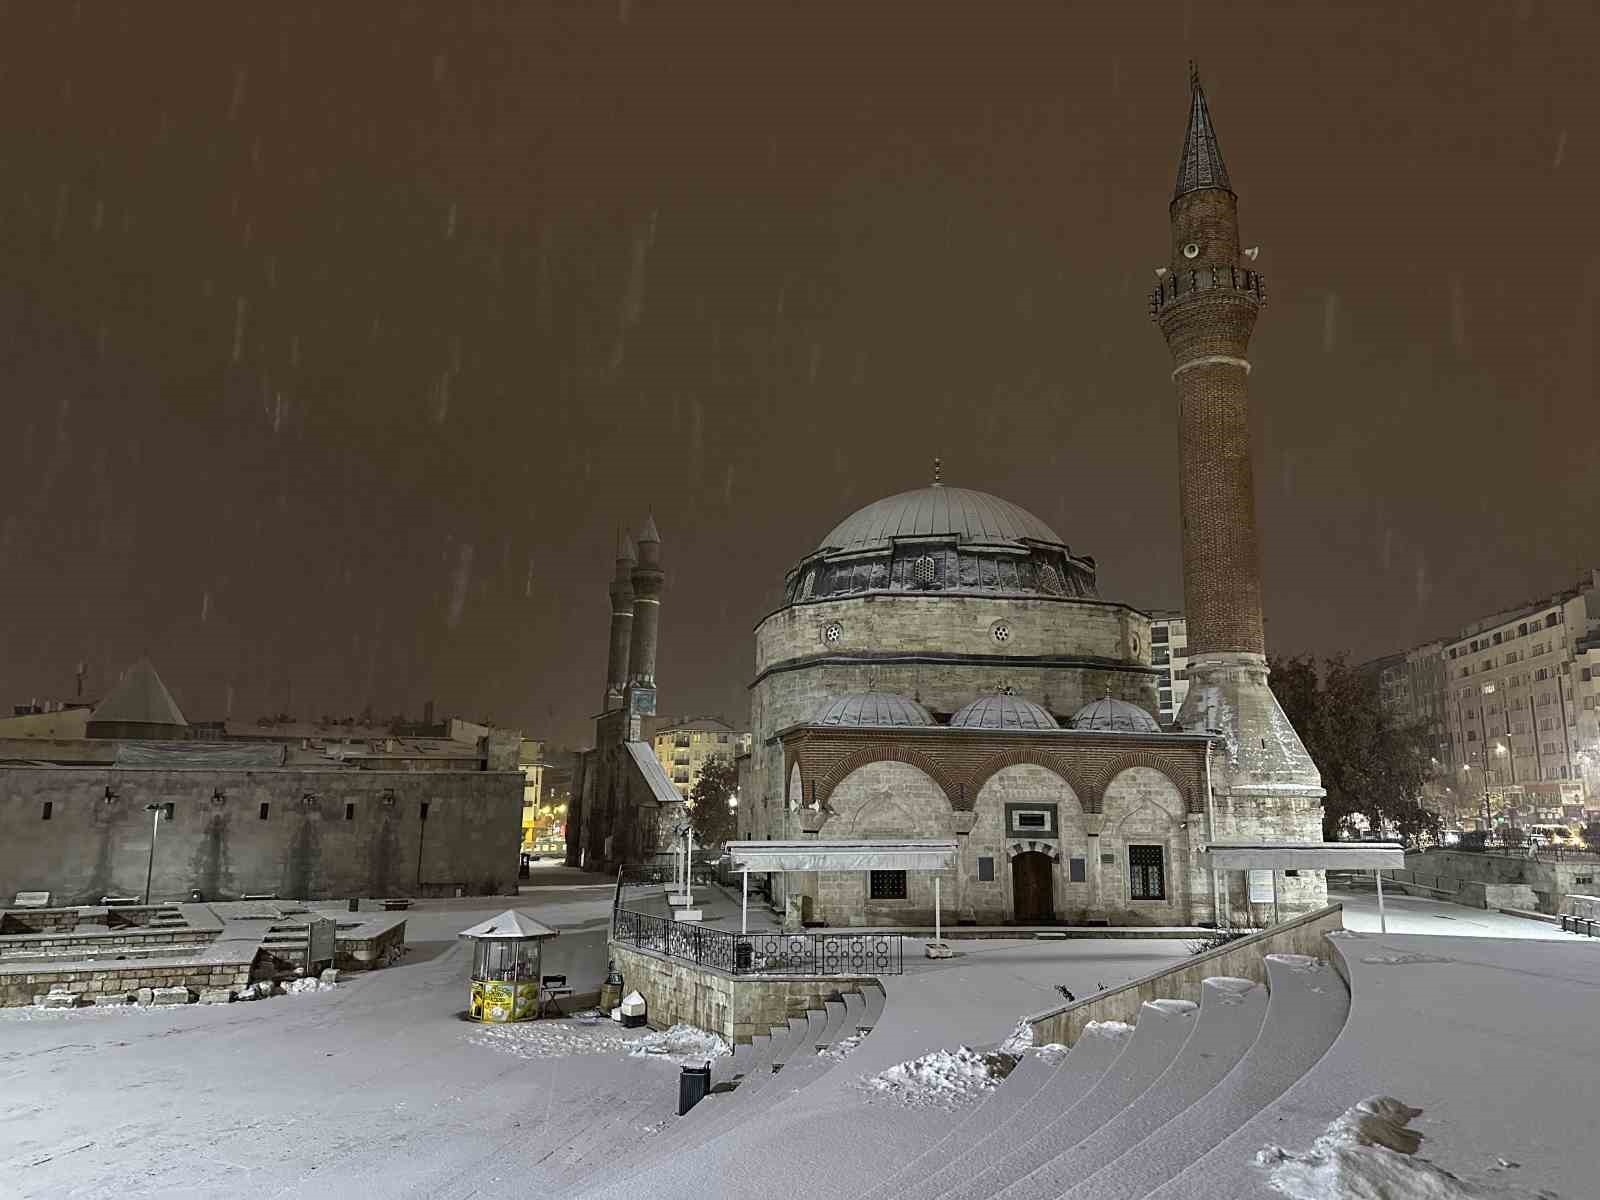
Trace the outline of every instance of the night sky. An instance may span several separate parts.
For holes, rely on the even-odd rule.
[[[1098,564],[1101,595],[1148,608],[1181,604],[1174,389],[1145,297],[1167,252],[1167,214],[1187,110],[1187,59],[1199,59],[1218,136],[1272,295],[1251,347],[1269,644],[1273,652],[1385,653],[1567,583],[1600,557],[1595,363],[1600,125],[1592,75],[1600,25],[1592,3],[1264,4],[606,3],[35,3],[0,16],[0,367],[5,420],[0,438],[0,704],[71,695],[79,660],[97,696],[129,661],[148,652],[190,717],[420,712],[423,703],[579,745],[603,692],[613,535],[653,509],[662,533],[661,711],[745,717],[754,624],[774,605],[785,570],[856,506],[927,482],[937,454],[949,482],[995,492],[1035,512]]]

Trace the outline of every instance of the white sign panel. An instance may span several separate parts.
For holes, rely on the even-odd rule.
[[[1269,870],[1249,870],[1248,875],[1248,901],[1253,904],[1271,904],[1274,900],[1274,889],[1273,872]]]

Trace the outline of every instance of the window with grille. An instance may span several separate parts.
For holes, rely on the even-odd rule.
[[[1129,845],[1128,858],[1130,878],[1130,897],[1134,899],[1155,900],[1165,899],[1162,846],[1147,846]]]
[[[907,895],[907,871],[869,871],[869,897],[874,900],[888,900],[905,899]]]

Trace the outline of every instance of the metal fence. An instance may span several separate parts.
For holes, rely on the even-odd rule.
[[[1559,919],[1561,928],[1565,931],[1584,934],[1590,937],[1600,936],[1600,921],[1571,915],[1561,915]]]
[[[750,976],[782,974],[817,975],[901,974],[903,965],[901,935],[877,933],[766,933],[738,934],[618,907],[613,916],[612,936],[615,941],[735,975]]]

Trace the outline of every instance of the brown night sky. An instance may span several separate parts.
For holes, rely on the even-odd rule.
[[[147,651],[191,717],[342,714],[439,708],[578,743],[602,693],[613,530],[654,510],[664,538],[661,710],[744,716],[753,624],[770,608],[785,569],[855,506],[925,482],[937,453],[951,482],[996,492],[1034,511],[1100,564],[1101,595],[1149,608],[1180,604],[1174,400],[1163,342],[1146,317],[1187,110],[1186,59],[1198,58],[1243,219],[1273,291],[1251,353],[1269,638],[1273,651],[1383,653],[1560,585],[1599,558],[1595,361],[1600,126],[1592,76],[1600,22],[1589,2],[1212,5],[808,3],[40,3],[0,17],[0,347],[6,416],[0,447],[0,703],[70,695],[75,663],[88,661],[90,694]]]

